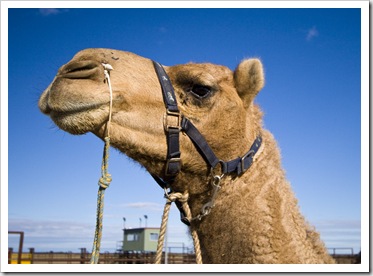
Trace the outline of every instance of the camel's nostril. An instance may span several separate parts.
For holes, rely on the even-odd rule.
[[[57,75],[64,78],[75,79],[92,79],[96,77],[100,69],[98,68],[102,67],[101,63],[95,61],[89,60],[85,60],[87,61],[83,61],[71,62],[61,68],[59,74]]]

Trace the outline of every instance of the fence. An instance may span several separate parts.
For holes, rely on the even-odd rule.
[[[354,254],[353,248],[328,248],[329,254],[335,259],[338,264],[359,264],[361,261],[361,252],[357,253],[359,254]]]
[[[81,248],[81,253],[63,252],[36,252],[32,247],[28,253],[21,253],[21,255],[14,253],[12,248],[8,248],[8,263],[11,264],[90,264],[90,253],[87,252],[85,248]],[[99,263],[102,264],[152,264],[155,260],[155,252],[120,252],[112,253],[106,252],[100,254]],[[355,264],[360,263],[361,254],[355,254],[351,248],[329,248],[332,257],[336,260],[338,264]],[[195,254],[191,253],[167,253],[167,264],[195,264]],[[163,253],[162,260],[163,264],[165,261],[165,253]]]
[[[31,247],[29,253],[21,253],[21,255],[13,252],[12,248],[8,248],[8,263],[11,264],[89,264],[91,255],[83,248],[81,249],[81,253],[61,252],[37,252]],[[155,260],[155,252],[136,252],[112,253],[106,252],[100,254],[99,263],[102,264],[152,264]],[[195,263],[195,255],[190,253],[167,253],[167,264],[190,264]],[[162,260],[163,264],[165,261],[165,253],[163,253]]]

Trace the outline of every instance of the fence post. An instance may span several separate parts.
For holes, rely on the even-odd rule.
[[[34,248],[29,248],[30,260],[30,264],[33,264],[34,260],[34,256],[35,250]]]
[[[13,252],[13,248],[8,248],[8,264],[11,264],[12,256]]]
[[[80,255],[81,259],[80,264],[84,264],[85,263],[86,253],[86,248],[80,248],[81,250],[81,257]]]

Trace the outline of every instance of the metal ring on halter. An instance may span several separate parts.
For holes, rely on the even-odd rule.
[[[170,200],[170,195],[169,195],[171,192],[172,191],[168,188],[164,187],[163,190],[164,188],[164,197]]]
[[[220,159],[216,166],[215,167],[211,167],[210,169],[210,173],[211,177],[215,178],[216,176],[220,178],[218,179],[222,179],[224,177],[226,170],[227,172],[227,167],[226,162],[225,162],[221,160]],[[221,167],[220,168],[220,174],[217,174],[213,171],[218,167],[219,163]]]
[[[213,176],[212,181],[211,179],[211,184],[215,187],[220,187],[219,185],[221,181],[224,176],[224,174],[220,176],[217,175]]]

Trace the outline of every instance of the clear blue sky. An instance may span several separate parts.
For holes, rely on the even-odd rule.
[[[360,9],[78,9],[74,8],[46,9],[9,9],[8,32],[8,90],[8,220],[9,230],[25,232],[24,248],[34,247],[38,251],[78,251],[82,246],[91,252],[95,222],[97,183],[99,177],[103,143],[93,135],[73,136],[57,129],[49,118],[40,113],[37,106],[38,97],[52,80],[59,67],[70,60],[75,53],[83,48],[102,47],[130,51],[168,65],[190,62],[209,62],[225,65],[232,69],[245,57],[260,57],[265,67],[266,85],[256,100],[265,112],[265,127],[273,133],[280,146],[285,170],[297,197],[303,214],[320,232],[328,248],[351,246],[356,254],[361,248],[361,187],[362,183],[361,172],[361,48]],[[125,227],[138,227],[145,224],[144,215],[148,216],[147,226],[159,227],[164,201],[162,191],[145,170],[122,154],[112,149],[109,168],[113,180],[105,196],[104,230],[102,240],[102,251],[115,251],[117,243],[122,240],[123,217],[127,218]],[[191,247],[192,243],[174,205],[169,226],[169,241]],[[9,247],[17,248],[17,239],[10,237]]]

